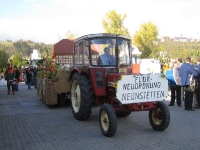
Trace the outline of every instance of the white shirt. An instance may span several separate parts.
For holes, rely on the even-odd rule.
[[[180,83],[179,70],[177,68],[173,68],[173,76],[176,83],[176,85],[180,85]]]

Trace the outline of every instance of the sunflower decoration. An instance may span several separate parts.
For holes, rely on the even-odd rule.
[[[166,70],[170,69],[169,68],[167,63],[166,63],[162,65],[161,72],[162,77],[165,78],[165,74]]]
[[[117,89],[117,85],[118,86],[116,82],[113,84],[113,86],[116,90]]]
[[[86,66],[82,65],[84,66],[81,66],[81,70],[84,71],[86,70]]]
[[[120,75],[120,76],[117,80],[113,85],[113,86],[117,92],[118,82],[118,81],[122,80],[122,75]]]

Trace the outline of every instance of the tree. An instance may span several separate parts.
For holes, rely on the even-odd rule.
[[[120,34],[128,36],[130,36],[129,31],[128,33],[128,29],[123,26],[123,23],[126,17],[126,14],[120,15],[122,14],[118,14],[115,10],[113,10],[109,11],[107,14],[106,12],[106,16],[102,19],[102,25],[106,32],[107,33],[111,33]]]
[[[68,30],[65,36],[66,36],[67,39],[75,39],[76,38],[75,34]]]
[[[0,69],[2,69],[6,67],[8,59],[8,55],[5,50],[4,50],[2,46],[0,46]]]
[[[22,61],[19,56],[18,54],[14,54],[13,56],[12,63],[13,67],[15,64],[17,67],[21,66]]]
[[[135,36],[133,38],[133,42],[141,51],[142,52],[141,57],[142,58],[155,57],[153,56],[158,55],[158,47],[156,46],[157,42],[158,31],[157,26],[156,26],[151,22],[146,23],[142,24],[140,30],[136,32]]]
[[[13,44],[14,49],[15,48],[17,53],[18,53],[20,57],[29,56],[31,53],[31,49],[27,42],[25,42],[21,40],[17,42],[14,42]]]

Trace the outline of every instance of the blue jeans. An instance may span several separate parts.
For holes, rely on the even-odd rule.
[[[18,83],[16,83],[15,86],[15,91],[18,91]]]
[[[28,84],[28,88],[30,91],[32,82],[26,83]]]
[[[34,77],[34,86],[36,90],[37,88],[37,79],[38,78]]]

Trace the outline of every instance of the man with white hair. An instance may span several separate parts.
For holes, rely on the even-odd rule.
[[[192,111],[194,111],[193,107],[192,109],[193,97],[193,91],[190,91],[190,76],[193,75],[196,77],[198,76],[198,74],[193,65],[191,65],[191,58],[189,57],[186,58],[186,63],[181,65],[179,71],[179,75],[181,78],[181,86],[185,87],[184,88],[185,94],[185,110]]]
[[[100,55],[99,59],[98,60],[98,65],[115,65],[116,63],[115,57],[114,56],[110,54],[110,48],[109,47],[105,47],[104,50],[104,54]]]

